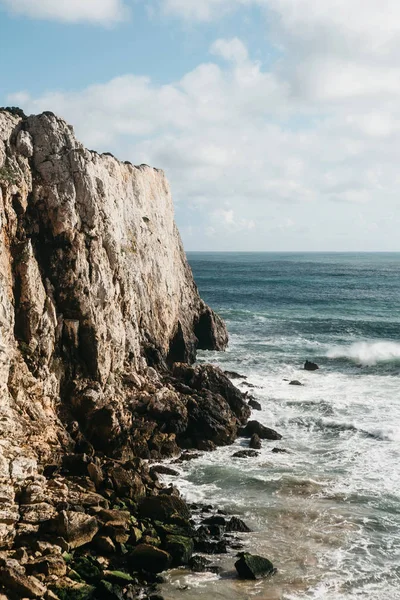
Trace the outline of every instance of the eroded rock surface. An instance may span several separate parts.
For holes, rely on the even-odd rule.
[[[110,569],[133,569],[136,546],[159,548],[160,566],[169,564],[167,545],[175,563],[190,559],[191,541],[157,535],[150,520],[142,522],[139,510],[145,497],[167,494],[163,505],[180,503],[175,488],[164,489],[142,459],[175,455],[181,447],[203,449],[232,442],[251,412],[242,394],[221,371],[209,366],[192,367],[198,348],[224,350],[228,336],[223,322],[200,298],[174,222],[171,194],[163,172],[144,165],[137,167],[85,149],[76,139],[71,127],[51,113],[27,117],[19,110],[0,110],[0,552],[0,566],[7,593],[36,597],[67,597],[99,587],[114,589],[116,582],[105,577]],[[91,557],[84,569],[81,559],[88,551]],[[93,575],[75,575],[78,569]]]

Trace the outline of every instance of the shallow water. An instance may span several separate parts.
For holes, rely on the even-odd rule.
[[[233,577],[234,553],[218,559],[226,572],[220,577],[208,574],[192,575],[183,570],[173,574],[163,593],[169,598],[257,598],[267,600],[323,599],[330,600],[400,600],[400,254],[355,255],[281,254],[189,254],[189,258],[202,297],[226,319],[231,338],[227,353],[202,353],[198,360],[219,364],[222,368],[240,372],[257,388],[249,390],[244,381],[238,385],[255,396],[264,409],[252,417],[284,434],[281,442],[265,442],[257,459],[232,459],[232,453],[249,442],[242,440],[183,465],[178,485],[189,500],[204,501],[243,516],[255,532],[242,536],[248,550],[268,556],[279,570],[275,577],[261,582],[241,582]],[[306,359],[317,361],[321,368],[316,372],[306,372],[301,368]],[[290,451],[289,455],[271,453],[275,445]],[[302,387],[288,386],[289,380],[300,379]]]

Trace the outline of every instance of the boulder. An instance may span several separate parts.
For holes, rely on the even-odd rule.
[[[80,577],[85,581],[90,583],[94,583],[98,581],[102,578],[103,571],[99,563],[96,559],[89,555],[85,556],[79,556],[74,558],[73,565],[73,570],[77,572]]]
[[[226,520],[224,516],[219,515],[216,515],[208,517],[202,521],[203,524],[208,525],[214,525],[223,526],[223,528],[226,524]]]
[[[289,382],[289,385],[296,386],[300,386],[304,385],[299,381],[297,380],[293,380]]]
[[[178,476],[179,472],[172,468],[165,465],[155,465],[150,468],[150,472],[151,476],[157,475],[162,474],[160,475]]]
[[[188,537],[179,536],[173,535],[167,535],[164,546],[167,551],[172,557],[172,566],[187,565],[193,553],[194,549],[194,543],[192,538]]]
[[[233,385],[229,378],[225,375],[221,369],[210,365],[198,365],[195,367],[190,367],[184,364],[174,365],[173,375],[189,387],[200,392],[207,390],[213,394],[221,396],[228,404],[230,409],[240,422],[244,423],[250,414],[250,410],[244,399],[245,397],[241,391]]]
[[[146,519],[156,520],[169,523],[177,516],[187,520],[190,518],[190,511],[185,501],[176,496],[162,495],[152,496],[141,499],[138,506],[139,514],[140,518]]]
[[[254,458],[259,456],[259,453],[254,450],[242,450],[233,454],[232,457],[237,458]]]
[[[77,548],[91,542],[99,530],[99,526],[96,519],[82,512],[65,511],[61,511],[54,521],[53,526],[54,531],[68,542],[71,549]]]
[[[226,531],[229,532],[237,532],[246,533],[251,532],[251,530],[246,524],[243,520],[237,517],[233,516],[229,521],[226,526]]]
[[[184,462],[186,462],[197,459],[197,458],[201,457],[201,453],[191,452],[186,451],[181,453],[181,454],[178,459],[173,460],[174,464],[178,464]]]
[[[128,558],[131,569],[153,573],[159,573],[169,568],[172,562],[172,557],[168,552],[147,544],[140,544],[134,548]]]
[[[217,445],[226,445],[233,442],[237,434],[238,420],[225,398],[220,395],[205,390],[200,393],[195,393],[189,398],[187,406],[188,410],[188,426],[183,439],[182,437],[182,445],[186,445],[188,439],[191,446],[198,448],[203,446],[205,440],[209,440],[213,442]]]
[[[305,364],[304,365],[304,370],[311,371],[315,371],[319,369],[319,367],[316,363],[306,360]]]
[[[117,464],[108,471],[113,483],[115,491],[121,496],[134,499],[145,496],[146,491],[145,486],[139,474],[127,466],[126,468]]]
[[[245,579],[258,579],[275,574],[276,570],[268,559],[256,555],[252,555],[248,553],[239,553],[240,559],[234,564],[240,578]]]
[[[262,445],[261,440],[258,434],[254,433],[251,437],[249,444],[249,447],[253,449],[261,449]]]
[[[45,556],[38,558],[31,562],[26,565],[26,569],[27,573],[32,574],[43,574],[46,576],[53,576],[62,577],[66,575],[67,568],[66,564],[60,553],[59,555],[53,555]]]
[[[193,572],[204,572],[208,571],[210,566],[212,563],[212,561],[200,555],[194,555],[190,560],[188,564],[190,568]]]
[[[0,582],[6,589],[14,595],[20,598],[43,598],[46,592],[46,587],[35,577],[26,575],[22,569],[9,565],[0,568]]]
[[[282,453],[289,454],[291,453],[287,450],[282,448],[276,447],[275,446],[272,450],[273,453]]]
[[[56,595],[59,600],[92,600],[96,589],[94,586],[84,583],[74,581],[70,579],[64,579],[52,586],[51,585],[51,589]]]
[[[154,527],[158,535],[162,538],[170,535],[177,536],[190,537],[194,537],[195,531],[193,527],[189,521],[182,520],[179,524],[173,523],[174,524],[157,521],[154,522]]]
[[[262,411],[262,407],[261,404],[257,401],[255,399],[252,398],[248,401],[248,405],[254,410]]]
[[[239,435],[243,437],[250,437],[254,434],[258,435],[260,439],[273,440],[278,440],[282,439],[282,435],[274,430],[267,427],[257,421],[253,420],[248,422],[246,426],[239,431]]]
[[[116,553],[116,547],[114,543],[110,537],[100,535],[102,536],[96,536],[94,540],[93,539],[93,544],[96,549],[100,554],[111,555]]]
[[[234,371],[225,370],[224,373],[225,375],[231,379],[241,379],[246,380],[247,378],[247,377],[238,373]]]

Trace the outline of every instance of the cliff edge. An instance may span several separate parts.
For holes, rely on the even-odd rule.
[[[161,487],[141,459],[155,459],[176,454],[180,448],[212,449],[217,444],[231,443],[250,413],[244,397],[219,370],[209,366],[192,366],[198,349],[225,349],[228,335],[222,320],[200,299],[174,220],[171,194],[164,172],[144,165],[138,166],[120,162],[111,155],[88,151],[77,140],[70,126],[50,112],[27,117],[17,109],[1,109],[0,118],[0,549],[29,548],[55,534],[64,549],[75,547],[68,519],[85,519],[81,516],[129,497],[136,507],[140,498],[159,493]],[[78,546],[98,538],[99,522]],[[8,578],[14,566],[4,563]],[[34,598],[44,591],[37,592],[23,593]]]

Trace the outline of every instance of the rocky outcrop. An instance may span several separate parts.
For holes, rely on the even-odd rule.
[[[223,322],[200,298],[175,225],[171,195],[164,173],[151,167],[120,162],[111,155],[88,151],[77,140],[70,126],[50,112],[28,118],[18,109],[0,109],[0,550],[21,552],[38,544],[57,544],[61,550],[78,552],[89,545],[98,552],[123,552],[124,542],[153,546],[154,537],[121,516],[107,518],[104,512],[118,506],[134,516],[141,498],[161,492],[156,473],[150,475],[139,459],[172,456],[182,447],[204,449],[232,442],[251,412],[243,396],[222,372],[209,366],[192,367],[198,349],[224,350],[228,336]],[[35,551],[38,565],[17,570],[3,558],[9,584],[33,596],[41,594],[41,581],[47,581],[44,571],[59,568],[59,558],[42,565],[40,556],[46,556],[44,547]],[[169,547],[175,565],[181,549],[191,544],[170,538]],[[68,594],[80,581],[62,582],[58,594]],[[188,561],[190,552],[181,552]]]

